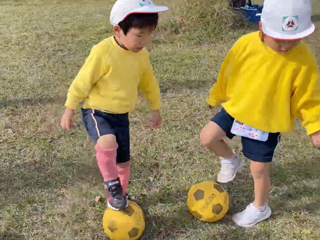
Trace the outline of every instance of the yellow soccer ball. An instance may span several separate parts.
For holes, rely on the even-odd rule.
[[[225,216],[229,209],[229,196],[223,187],[218,184],[214,182],[208,181],[198,183],[192,186],[189,191],[188,194],[187,204],[189,209],[193,216],[194,216],[200,220],[208,222],[213,222],[217,221],[221,219]]]
[[[143,212],[141,208],[134,202],[129,200],[128,207],[124,210],[120,211],[116,211],[109,208],[106,210],[103,216],[103,225],[104,231],[110,239],[115,240],[135,240],[140,238],[145,228],[145,220]]]

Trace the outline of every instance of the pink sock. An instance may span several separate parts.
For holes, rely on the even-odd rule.
[[[124,196],[126,193],[129,180],[130,170],[130,164],[129,166],[123,167],[121,167],[117,166],[118,170],[118,173],[122,187],[123,192]]]
[[[100,171],[105,181],[113,180],[118,178],[118,172],[116,162],[117,149],[101,149],[97,144],[95,147],[97,160]]]

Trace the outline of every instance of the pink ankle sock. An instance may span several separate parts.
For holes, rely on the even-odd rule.
[[[95,147],[97,160],[100,171],[105,181],[113,180],[118,178],[118,172],[116,162],[117,148],[115,149],[103,149],[96,145]]]
[[[124,196],[126,193],[129,180],[130,172],[130,164],[129,166],[123,167],[121,167],[117,166],[118,172],[118,176],[119,176],[122,187],[123,192]]]

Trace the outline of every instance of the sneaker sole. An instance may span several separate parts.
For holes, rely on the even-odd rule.
[[[269,206],[267,215],[262,218],[262,219],[253,223],[249,225],[242,225],[238,224],[234,219],[232,220],[239,226],[249,228],[247,227],[252,227],[257,224],[267,219],[271,216],[272,212],[271,208]]]
[[[123,208],[116,208],[112,206],[109,202],[110,201],[107,201],[108,205],[108,208],[109,206],[112,210],[119,211],[120,211],[128,207],[129,203],[128,200],[126,206]]]
[[[236,176],[237,172],[244,166],[244,161],[245,160],[241,159],[241,163],[239,165],[236,169],[235,174],[229,179],[231,180],[225,181],[221,181],[221,178],[219,181],[219,174],[217,180],[219,183],[227,183],[233,181]]]

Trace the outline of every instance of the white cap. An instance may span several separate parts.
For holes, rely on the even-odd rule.
[[[164,12],[168,10],[168,8],[169,7],[153,5],[155,4],[150,0],[117,0],[113,7],[111,11],[110,17],[110,21],[113,26],[118,24],[131,14],[136,13],[157,13]]]
[[[263,6],[262,15],[261,13],[262,30],[266,35],[271,37],[275,39],[288,40],[293,40],[305,38],[313,33],[315,29],[315,27],[311,20],[312,11],[310,0],[265,0]]]

